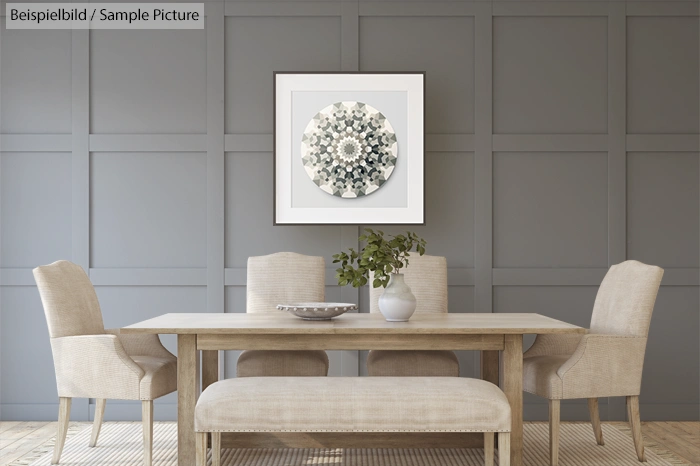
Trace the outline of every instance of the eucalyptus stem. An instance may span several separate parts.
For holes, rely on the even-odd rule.
[[[415,250],[419,255],[423,255],[425,251],[426,241],[413,232],[395,235],[387,235],[380,230],[365,229],[364,234],[359,237],[359,241],[367,243],[360,251],[356,251],[352,248],[346,251],[333,255],[333,263],[339,263],[340,267],[336,271],[336,277],[340,286],[345,286],[350,284],[354,287],[363,286],[368,283],[370,272],[374,273],[373,287],[387,286],[391,273],[401,273],[401,269],[409,265],[410,252]]]

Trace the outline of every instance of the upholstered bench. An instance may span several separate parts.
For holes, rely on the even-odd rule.
[[[486,466],[492,466],[494,455],[494,433],[498,432],[500,466],[510,466],[510,450],[511,411],[507,398],[497,386],[482,380],[452,377],[246,377],[219,381],[209,386],[200,396],[195,409],[195,428],[197,440],[197,466],[206,466],[208,433],[212,435],[212,466],[220,466],[221,432],[484,432]]]

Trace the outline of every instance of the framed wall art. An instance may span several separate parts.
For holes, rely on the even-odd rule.
[[[274,212],[274,225],[310,224],[424,224],[424,104],[425,72],[380,73],[325,73],[276,72],[274,78]]]

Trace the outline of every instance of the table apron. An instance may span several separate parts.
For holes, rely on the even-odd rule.
[[[197,334],[197,350],[204,350],[504,350],[504,334],[354,334],[303,334]]]

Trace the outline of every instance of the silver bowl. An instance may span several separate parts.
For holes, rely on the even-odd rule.
[[[358,309],[357,304],[345,303],[332,303],[310,302],[303,303],[281,304],[277,305],[277,309],[286,311],[305,320],[329,320],[346,312]]]

